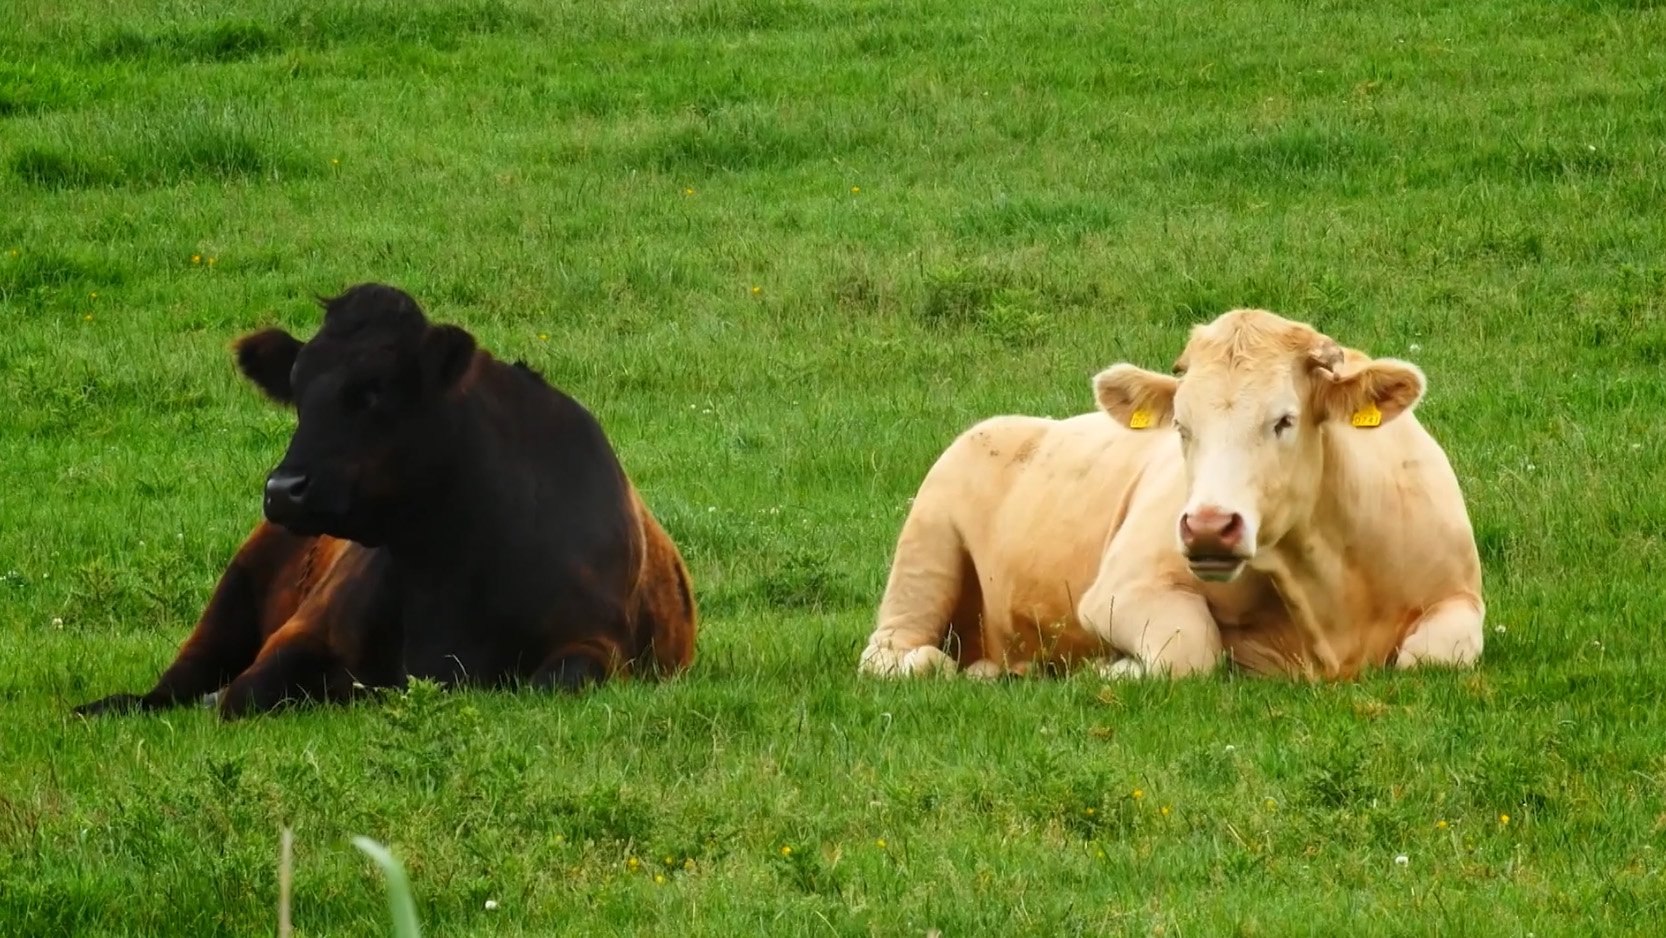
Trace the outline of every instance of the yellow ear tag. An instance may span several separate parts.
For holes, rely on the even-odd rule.
[[[1146,429],[1151,426],[1152,416],[1149,411],[1141,409],[1135,411],[1131,414],[1128,426],[1132,429],[1139,430]]]
[[[1351,422],[1354,427],[1365,428],[1378,427],[1382,421],[1382,413],[1374,403],[1367,403],[1352,415]]]

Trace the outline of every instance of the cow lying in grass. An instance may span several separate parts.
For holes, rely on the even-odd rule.
[[[858,666],[864,674],[897,675],[960,670],[987,677],[1093,661],[1113,676],[1182,675],[1211,671],[1225,653],[1249,672],[1346,679],[1367,666],[1470,665],[1482,654],[1484,609],[1478,553],[1460,489],[1445,454],[1411,413],[1426,384],[1416,366],[1347,349],[1309,327],[1258,310],[1236,310],[1194,329],[1171,377],[1120,363],[1095,376],[1094,388],[1101,411],[1058,421],[1014,415],[985,420],[962,434],[928,471],[904,525],[876,625]]]
[[[499,685],[513,681],[570,690],[623,674],[665,675],[685,669],[692,661],[697,615],[687,572],[677,549],[635,491],[593,415],[523,365],[498,362],[458,326],[431,324],[411,297],[391,287],[367,283],[326,301],[321,331],[305,344],[276,328],[250,334],[236,344],[241,371],[273,400],[296,407],[299,422],[283,459],[266,480],[263,522],[234,557],[192,635],[153,689],[144,695],[118,694],[80,707],[77,712],[165,708],[218,692],[223,717],[263,711],[300,698],[343,700],[362,686],[400,685],[410,675],[452,684]]]

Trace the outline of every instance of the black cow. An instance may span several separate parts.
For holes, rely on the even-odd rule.
[[[618,675],[672,675],[692,663],[697,615],[688,572],[677,549],[636,492],[594,416],[523,364],[500,363],[460,327],[430,323],[413,298],[390,285],[360,284],[325,302],[324,326],[305,344],[277,328],[249,334],[235,343],[240,370],[272,399],[296,407],[299,422],[284,457],[265,482],[265,522],[254,531],[227,569],[198,625],[156,687],[144,695],[117,694],[77,708],[80,713],[168,707],[220,690],[219,711],[230,718],[301,698],[343,700],[362,687],[398,686],[409,676],[485,687],[517,682],[571,691]]]

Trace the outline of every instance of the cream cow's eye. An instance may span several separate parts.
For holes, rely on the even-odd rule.
[[[1285,414],[1275,421],[1272,428],[1275,435],[1282,436],[1295,426],[1295,416],[1292,414]]]

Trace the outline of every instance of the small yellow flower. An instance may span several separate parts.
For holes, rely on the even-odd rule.
[[[201,264],[201,254],[193,254],[190,261],[194,264]]]
[[[1449,825],[1447,821],[1442,819],[1436,821],[1435,827],[1442,830],[1447,829]]]
[[[91,298],[93,299],[97,299],[99,294],[95,291],[90,294]]]
[[[20,255],[20,249],[15,248],[10,250],[9,255],[14,258],[19,257]]]
[[[1160,808],[1160,813],[1164,816],[1168,816],[1171,812],[1171,807],[1166,805],[1165,805]]]
[[[670,867],[674,866],[675,862],[673,857],[668,855],[664,858],[664,862],[665,866]]]
[[[537,338],[541,341],[548,341],[549,337],[548,333],[539,333]]]
[[[1271,798],[1267,798],[1265,802],[1265,807],[1270,810],[1273,810],[1277,808],[1277,802]]]
[[[655,874],[654,879],[655,884],[664,884],[666,881],[666,877],[662,874]]]
[[[852,194],[860,194],[861,190],[859,186],[852,186],[850,190]]]
[[[1510,816],[1506,813],[1501,813],[1499,816],[1499,821],[1501,825],[1508,825],[1510,822]]]
[[[1135,789],[1132,793],[1132,797],[1136,800],[1144,798],[1144,794],[1143,790],[1139,789]]]
[[[791,846],[783,845],[780,849],[780,853],[783,857],[787,857],[791,855],[793,851]]]
[[[341,163],[339,158],[331,158],[330,162],[332,166],[337,166]]]
[[[554,838],[555,843],[560,844],[565,842],[565,837],[561,834],[557,834]]]
[[[84,321],[92,321],[94,317],[90,314],[86,314],[84,317]]]
[[[1103,849],[1097,849],[1096,852],[1096,858],[1101,859],[1106,859],[1106,854]]]
[[[695,190],[691,187],[685,187],[683,190],[683,195],[686,197],[695,195]]]
[[[1095,813],[1095,809],[1091,807],[1085,808],[1084,814],[1088,816],[1093,816]]]
[[[206,262],[208,266],[213,267],[216,263],[216,257],[209,257]]]
[[[640,866],[640,861],[634,857],[630,857],[627,861],[626,865],[629,870],[635,872]]]
[[[886,839],[880,838],[875,841],[876,847],[881,850],[885,850],[887,847]]]
[[[761,286],[755,285],[750,288],[750,294],[757,295],[761,293]]]
[[[695,867],[695,861],[691,858],[686,858],[683,862],[682,866],[685,871],[692,871]]]

